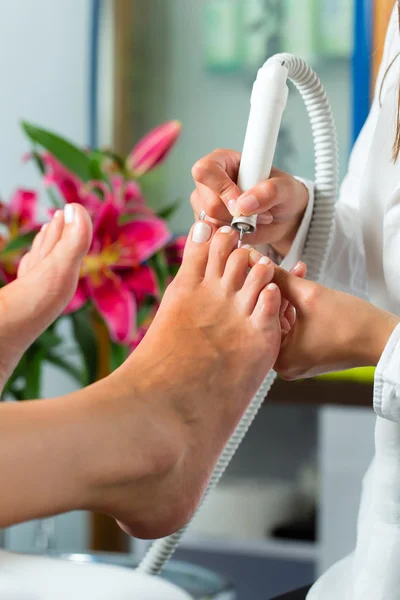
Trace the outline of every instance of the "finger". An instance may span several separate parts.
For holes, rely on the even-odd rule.
[[[214,224],[218,224],[225,225],[230,224],[232,220],[232,216],[222,199],[214,192],[202,184],[196,182],[196,190],[192,193],[191,200],[192,207],[197,219],[202,209],[205,210],[208,220],[213,220]]]
[[[304,262],[300,261],[299,261],[290,269],[290,273],[296,276],[304,279],[306,277],[307,271],[307,266]]]
[[[192,169],[192,175],[196,183],[203,185],[216,194],[224,203],[229,210],[230,214],[234,216],[237,214],[236,202],[242,193],[236,183],[241,157],[240,153],[228,150],[217,150],[196,162]]]
[[[279,172],[279,176],[268,179],[261,182],[242,195],[238,200],[238,208],[241,214],[246,215],[260,214],[269,210],[278,204],[289,202],[293,199],[294,195],[299,193],[298,186],[299,182],[293,178]]]
[[[293,327],[296,321],[296,311],[295,307],[291,304],[288,304],[284,314],[284,318],[285,318],[289,325],[290,329]]]

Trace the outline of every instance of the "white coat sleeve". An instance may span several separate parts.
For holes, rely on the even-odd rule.
[[[380,109],[380,101],[379,97],[383,78],[388,66],[392,59],[394,40],[398,33],[398,24],[395,10],[391,19],[385,44],[384,54],[376,86],[374,99],[369,116],[359,136],[351,154],[348,171],[341,187],[339,198],[336,205],[333,230],[326,267],[321,283],[335,289],[348,292],[368,300],[367,277],[364,246],[360,213],[360,195],[363,176]],[[301,258],[312,217],[314,198],[314,192],[313,185],[309,182],[304,181],[309,191],[309,205],[290,251],[281,264],[284,268],[289,269]]]

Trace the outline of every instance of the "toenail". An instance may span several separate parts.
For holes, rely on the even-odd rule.
[[[232,232],[234,230],[229,226],[224,226],[219,229],[220,234],[221,233],[228,234]]]
[[[268,257],[264,256],[259,260],[259,264],[265,265],[269,265],[271,263],[271,259]]]
[[[211,237],[212,229],[210,225],[203,221],[200,221],[195,224],[193,231],[192,238],[193,242],[198,243],[204,243],[208,241]]]
[[[73,205],[71,204],[66,204],[64,208],[64,219],[66,224],[69,224],[73,223],[75,215],[75,210]]]

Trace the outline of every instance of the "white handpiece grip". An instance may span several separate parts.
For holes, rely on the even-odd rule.
[[[243,192],[248,190],[261,181],[269,178],[274,156],[283,113],[286,106],[288,95],[287,79],[288,75],[288,70],[283,61],[272,58],[258,71],[258,75],[253,87],[251,99],[251,106],[238,177],[238,186]],[[247,233],[255,230],[256,226],[257,216],[249,217],[238,216],[233,219],[232,226]]]

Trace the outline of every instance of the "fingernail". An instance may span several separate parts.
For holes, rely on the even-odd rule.
[[[45,231],[48,226],[48,223],[46,223],[42,225],[41,230],[43,232]]]
[[[228,234],[232,233],[233,229],[229,226],[224,226],[219,229],[220,234],[221,233]]]
[[[298,270],[301,264],[301,261],[297,262],[290,270],[290,273],[293,274]]]
[[[267,225],[271,224],[273,222],[273,218],[272,214],[268,213],[263,213],[265,214],[260,214],[258,218],[258,224]]]
[[[278,287],[275,283],[271,283],[267,285],[267,289],[270,291],[277,291]]]
[[[75,216],[75,209],[73,205],[71,204],[66,204],[64,208],[64,220],[66,224],[70,224],[73,223]]]
[[[233,216],[237,216],[237,201],[232,199],[233,200],[229,200],[227,204],[228,204],[228,209],[231,215]]]
[[[198,243],[204,243],[208,241],[211,237],[212,229],[210,225],[203,221],[200,221],[195,224],[193,231],[192,238],[193,242]]]
[[[265,265],[269,265],[271,263],[271,259],[268,257],[264,256],[259,260],[259,264]]]
[[[243,249],[252,250],[252,246],[248,244],[245,244],[240,247]]]
[[[53,218],[57,218],[61,215],[62,211],[58,209],[59,210],[56,210],[53,216]]]
[[[248,212],[256,210],[260,208],[260,204],[257,198],[257,197],[252,194],[248,194],[250,195],[240,197],[239,200],[240,207],[242,210],[245,209],[247,213]]]

